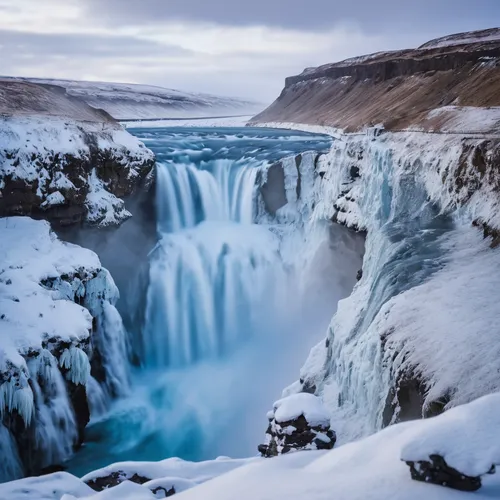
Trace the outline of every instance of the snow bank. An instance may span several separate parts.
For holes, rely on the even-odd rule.
[[[436,454],[441,456],[446,460],[447,464],[464,474],[474,477],[487,474],[493,466],[500,464],[500,436],[491,430],[500,427],[500,393],[496,393],[473,402],[450,410],[440,418],[431,419],[420,426],[415,425],[416,433],[403,444],[401,452],[401,459],[405,461],[418,461],[429,460],[430,455]]]
[[[438,486],[420,483],[411,480],[409,468],[401,459],[406,457],[413,445],[417,447],[417,452],[409,455],[422,457],[439,449],[452,461],[452,457],[463,457],[455,465],[479,464],[467,470],[471,472],[484,471],[485,462],[499,459],[500,443],[494,436],[500,408],[500,396],[496,394],[467,406],[458,408],[434,419],[401,424],[390,427],[370,437],[328,452],[302,452],[249,465],[199,486],[182,494],[181,498],[186,500],[198,498],[223,500],[235,498],[269,500],[278,498],[315,500],[331,498],[332,492],[337,500],[401,500],[419,500],[423,499],[436,500],[470,498],[470,493],[464,493]],[[500,494],[500,475],[483,478],[483,487],[473,498],[494,498]]]
[[[9,363],[20,368],[26,367],[23,355],[27,357],[30,351],[41,351],[51,339],[76,345],[88,340],[92,326],[92,317],[87,310],[73,301],[61,300],[61,291],[49,290],[42,284],[47,280],[54,280],[63,276],[67,277],[65,285],[74,296],[85,281],[92,279],[101,268],[97,255],[86,249],[61,242],[50,229],[50,223],[23,217],[0,218],[0,308],[2,320],[1,337],[1,361],[0,370],[6,370]]]
[[[65,472],[59,472],[57,473],[40,477],[27,478],[2,484],[0,484],[0,498],[7,500],[59,500],[66,495],[70,495],[75,498],[83,498],[95,494],[93,490],[82,482],[81,480]]]
[[[105,490],[97,494],[93,494],[85,497],[81,500],[152,500],[156,498],[165,498],[165,496],[155,496],[151,491],[140,485],[127,481],[110,490]],[[75,500],[82,497],[76,497],[72,495],[64,495],[61,500]]]
[[[180,488],[177,494],[182,499],[231,500],[235,498],[244,499],[274,500],[278,498],[320,500],[330,498],[333,492],[338,500],[420,500],[424,498],[431,500],[457,500],[471,498],[471,494],[453,490],[440,486],[413,481],[406,460],[425,460],[433,453],[440,453],[448,463],[464,474],[483,474],[500,461],[500,442],[497,431],[500,421],[500,394],[497,393],[456,408],[436,418],[394,425],[370,437],[327,452],[309,451],[268,459],[231,460],[226,458],[197,464],[174,459],[156,463],[128,463],[118,464],[83,477],[84,482],[121,470],[129,477],[135,474],[156,479],[141,486],[128,481],[99,493],[93,492],[79,480],[62,473],[35,479],[28,479],[0,485],[0,497],[12,500],[35,498],[51,500],[82,498],[96,500],[110,500],[163,498],[163,492],[157,497],[151,492],[152,486],[168,486],[176,482],[190,489]],[[500,474],[482,477],[483,487],[473,495],[478,499],[497,498],[500,494]]]
[[[177,458],[172,458],[157,462],[127,462],[117,463],[90,473],[81,479],[88,484],[101,478],[105,478],[111,476],[118,472],[122,481],[132,478],[135,475],[150,479],[151,481],[164,478],[177,478],[186,481],[191,481],[198,484],[247,464],[261,460],[260,458],[238,459],[233,459],[222,457],[216,460],[200,462],[190,462]]]

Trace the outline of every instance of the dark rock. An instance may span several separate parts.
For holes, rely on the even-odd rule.
[[[490,247],[493,248],[497,248],[500,244],[500,230],[495,228],[484,222],[478,219],[473,221],[473,226],[477,227],[482,229],[484,239],[491,238],[491,242]]]
[[[358,271],[356,277],[357,281],[360,281],[362,279],[363,275],[363,270],[361,269],[359,270]]]
[[[287,204],[287,201],[285,187],[285,178],[283,166],[281,162],[278,162],[269,167],[267,174],[267,180],[265,184],[260,187],[260,192],[266,208],[267,212],[274,216],[278,210]]]
[[[141,485],[148,482],[152,480],[151,478],[146,478],[146,477],[135,474],[131,476],[127,476],[123,471],[117,471],[105,476],[96,478],[90,481],[87,481],[86,484],[95,491],[100,492],[106,489],[114,487],[118,485],[127,480]]]
[[[360,170],[358,166],[351,166],[350,171],[350,176],[353,181],[356,179],[360,177]]]
[[[76,447],[80,447],[84,440],[85,429],[90,420],[90,410],[86,390],[86,386],[75,384],[67,380],[66,383],[69,398],[70,398],[74,411],[78,430],[79,441],[76,445]]]
[[[174,495],[176,492],[175,488],[167,489],[163,487],[159,487],[151,490],[153,494],[159,498],[167,498]],[[163,497],[159,497],[158,494],[163,491]]]
[[[62,472],[66,471],[66,467],[62,465],[52,465],[50,466],[42,469],[39,473],[40,476],[54,474],[52,473]]]
[[[458,490],[470,492],[477,491],[481,486],[481,478],[468,476],[449,466],[441,455],[430,455],[430,461],[406,462],[410,469],[412,479],[418,481],[439,485]],[[492,472],[495,470],[492,465]]]
[[[272,457],[288,453],[292,451],[313,450],[329,450],[334,447],[336,440],[336,435],[334,431],[330,429],[330,424],[311,425],[303,415],[289,421],[283,422],[277,422],[273,414],[270,418],[270,422],[266,434],[267,443],[258,446],[258,451],[264,457]]]

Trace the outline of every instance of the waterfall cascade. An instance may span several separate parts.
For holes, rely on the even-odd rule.
[[[88,470],[87,463],[99,454],[102,465],[119,460],[152,460],[175,456],[195,460],[213,458],[218,455],[246,456],[254,454],[261,435],[268,403],[279,397],[282,388],[293,379],[306,350],[323,334],[327,323],[315,321],[321,309],[325,321],[335,312],[337,300],[351,291],[360,262],[359,246],[338,258],[332,258],[332,234],[326,225],[316,235],[317,260],[307,253],[298,230],[295,238],[287,238],[295,233],[292,225],[267,220],[261,226],[254,223],[260,204],[258,186],[270,165],[283,157],[302,153],[307,150],[326,151],[330,143],[326,137],[278,130],[244,129],[143,129],[136,132],[157,155],[157,243],[149,255],[149,284],[145,305],[145,323],[141,332],[134,332],[130,342],[139,366],[132,375],[132,395],[118,401],[109,413],[93,421],[88,431],[88,444],[71,464],[76,473]],[[308,291],[294,265],[303,252],[310,271],[316,265],[317,280]],[[327,293],[319,299],[316,291],[324,289]],[[333,276],[327,287],[319,285]]]

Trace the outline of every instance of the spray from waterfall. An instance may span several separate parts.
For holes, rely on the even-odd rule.
[[[73,472],[86,472],[88,462],[98,456],[102,464],[124,460],[157,460],[172,456],[195,460],[211,459],[218,455],[247,456],[254,454],[266,424],[265,416],[270,404],[279,397],[282,388],[295,379],[305,352],[324,334],[325,325],[317,325],[314,320],[320,306],[303,295],[293,264],[282,256],[284,234],[293,234],[290,228],[254,224],[258,196],[258,173],[283,156],[328,146],[324,139],[304,134],[244,129],[236,135],[234,130],[161,130],[141,131],[141,136],[157,155],[156,209],[158,242],[149,255],[149,286],[145,303],[145,323],[142,331],[134,333],[132,344],[138,367],[132,375],[132,394],[114,404],[111,412],[95,420],[89,429],[87,445],[73,463]],[[350,276],[346,285],[335,282],[333,296],[320,305],[330,318],[338,298],[349,293],[359,266],[359,254],[353,264],[339,264],[339,269]],[[316,285],[332,271],[334,264],[324,265],[330,257],[328,241],[320,258],[321,270]],[[329,231],[318,231],[318,237],[328,240]]]

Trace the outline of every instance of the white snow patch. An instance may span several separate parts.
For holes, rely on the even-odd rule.
[[[47,196],[45,200],[41,205],[42,208],[46,208],[50,206],[53,206],[62,205],[66,202],[65,198],[60,191],[56,191]]]
[[[221,457],[216,460],[200,462],[190,462],[177,458],[172,458],[157,462],[127,462],[117,463],[90,473],[83,477],[82,481],[87,482],[119,472],[125,480],[137,474],[137,475],[155,480],[166,478],[176,478],[198,484],[253,462],[264,460],[260,458],[234,459]],[[188,483],[182,483],[184,486]]]
[[[88,179],[88,183],[90,189],[85,202],[87,209],[87,221],[95,224],[97,223],[102,226],[116,225],[126,220],[133,215],[126,209],[124,201],[107,191],[101,179],[97,176],[96,169],[93,169]]]
[[[204,128],[211,127],[244,127],[253,116],[254,115],[245,115],[243,116],[216,118],[211,118],[209,117],[201,119],[175,119],[147,121],[125,121],[120,123],[128,129],[131,128],[158,128],[181,127],[191,127],[195,128],[200,127]]]
[[[95,491],[90,488],[79,479],[65,472],[59,472],[57,473],[40,477],[27,478],[2,484],[0,484],[0,498],[7,500],[59,500],[66,494],[79,498],[95,495]]]
[[[303,415],[309,424],[313,426],[324,425],[330,425],[330,416],[320,399],[312,394],[304,393],[291,395],[274,403],[274,418],[278,423],[291,421]]]

